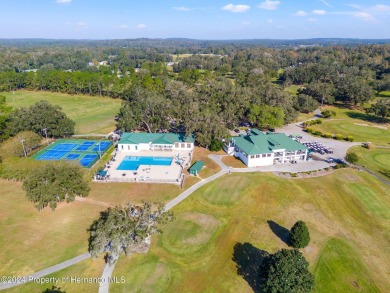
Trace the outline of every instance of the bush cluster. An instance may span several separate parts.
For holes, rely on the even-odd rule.
[[[322,119],[318,119],[314,120],[309,120],[302,123],[303,127],[305,128],[312,125],[322,124],[323,120],[322,122]]]
[[[354,137],[349,135],[344,137],[343,135],[339,134],[324,133],[318,130],[312,129],[314,128],[307,127],[305,130],[306,132],[311,134],[313,135],[320,136],[326,138],[332,138],[338,140],[343,140],[347,141],[352,142],[354,141]]]
[[[336,116],[336,112],[332,110],[325,110],[321,112],[322,117],[325,118],[329,118],[334,117]]]

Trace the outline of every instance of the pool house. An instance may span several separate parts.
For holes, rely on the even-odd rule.
[[[157,133],[125,132],[122,136],[118,143],[118,152],[129,152],[152,151],[192,151],[194,147],[194,139],[193,135],[187,136],[183,133]]]
[[[183,177],[183,169],[189,166],[194,148],[194,137],[179,133],[152,133],[132,132],[130,133],[123,133],[121,139],[119,140],[115,154],[111,161],[106,165],[105,170],[107,174],[102,181],[133,182],[148,182],[181,184]]]
[[[246,165],[249,167],[267,166],[279,163],[305,161],[307,158],[308,152],[308,148],[302,144],[290,138],[283,133],[263,132],[258,129],[253,129],[246,135],[242,135],[230,139],[229,144],[225,146],[225,150],[229,155],[233,155],[241,160]]]

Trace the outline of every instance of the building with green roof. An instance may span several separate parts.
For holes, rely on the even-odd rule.
[[[194,147],[194,135],[187,136],[183,133],[155,133],[133,132],[124,132],[122,136],[118,143],[118,152],[137,152],[145,150],[160,151],[184,151],[182,150],[192,151]]]
[[[249,167],[266,166],[281,163],[297,161],[305,161],[307,158],[307,154],[308,150],[307,147],[289,137],[282,133],[265,133],[257,129],[253,129],[246,135],[241,135],[237,137],[231,138],[229,146],[227,146],[228,154],[234,155],[234,156],[239,158]],[[228,150],[234,148],[233,152]]]

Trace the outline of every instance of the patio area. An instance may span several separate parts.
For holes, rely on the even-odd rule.
[[[183,169],[188,168],[192,158],[192,152],[186,151],[143,151],[139,152],[116,152],[110,161],[105,166],[104,171],[108,171],[105,176],[95,176],[95,181],[102,182],[133,182],[156,183],[162,183],[181,184],[183,177]],[[150,165],[141,165],[135,170],[118,170],[118,168],[126,157],[159,157],[172,158],[172,162],[168,166]]]

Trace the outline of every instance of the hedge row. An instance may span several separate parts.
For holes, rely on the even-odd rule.
[[[318,119],[314,120],[309,120],[302,123],[303,127],[305,128],[312,125],[322,124],[323,120],[322,122],[322,119]]]
[[[313,129],[309,127],[308,126],[305,130],[306,132],[311,134],[313,135],[320,136],[326,138],[332,138],[336,140],[343,140],[351,142],[355,141],[353,136],[344,136],[340,134],[338,134],[324,133],[318,130]]]

